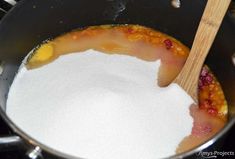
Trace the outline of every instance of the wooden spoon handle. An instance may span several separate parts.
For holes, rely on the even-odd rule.
[[[198,80],[199,76],[202,66],[211,46],[217,33],[222,21],[225,14],[231,1],[232,0],[208,0],[207,4],[200,22],[194,41],[188,58],[183,68],[179,74],[174,81],[174,82],[178,84],[197,102],[198,94]]]

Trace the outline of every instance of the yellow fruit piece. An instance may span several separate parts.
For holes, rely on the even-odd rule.
[[[33,55],[29,62],[40,62],[45,61],[49,59],[53,56],[53,46],[50,44],[44,44],[37,50],[36,51],[34,55]]]
[[[228,112],[228,107],[226,101],[225,104],[221,106],[218,112],[220,112],[218,113],[226,116]]]

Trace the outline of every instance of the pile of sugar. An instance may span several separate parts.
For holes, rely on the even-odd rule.
[[[155,159],[174,155],[176,149],[178,145],[183,138],[191,133],[193,119],[191,117],[189,113],[189,107],[194,101],[176,84],[172,84],[166,88],[161,88],[157,86],[157,73],[160,65],[160,61],[149,62],[125,55],[109,55],[92,50],[89,50],[84,53],[76,53],[62,56],[52,63],[36,69],[28,70],[23,66],[20,69],[10,89],[7,102],[7,113],[12,120],[25,132],[42,143],[57,150],[79,157],[91,159]]]

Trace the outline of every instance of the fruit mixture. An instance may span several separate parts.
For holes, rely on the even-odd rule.
[[[109,54],[125,54],[149,61],[154,61],[161,58],[161,65],[159,73],[158,86],[166,86],[173,81],[182,68],[189,53],[189,49],[180,42],[172,37],[152,29],[137,25],[102,25],[100,26],[93,26],[86,28],[72,31],[40,45],[29,57],[26,65],[28,69],[35,69],[51,62],[61,55],[76,52],[82,52],[89,49],[93,49],[99,51]],[[207,140],[217,133],[226,123],[228,107],[222,89],[216,78],[207,66],[204,66],[201,72],[199,83],[199,101],[198,106],[194,105],[190,107],[190,113],[194,120],[192,131],[190,136],[187,136],[179,145],[176,151],[178,153],[191,149]]]

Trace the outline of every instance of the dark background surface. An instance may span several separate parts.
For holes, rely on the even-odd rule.
[[[231,151],[235,152],[235,126],[233,126],[231,130],[232,131],[229,131],[228,135],[221,150],[216,150],[219,151]],[[21,159],[25,158],[24,154],[25,152],[19,148],[20,149],[2,152],[0,150],[0,159]],[[1,118],[0,116],[0,136],[5,136],[9,134],[12,134],[12,132]],[[0,20],[4,13],[4,12],[0,10]],[[9,8],[9,6],[4,4],[4,10]],[[223,158],[235,158],[235,156],[227,156]],[[1,0],[0,1],[0,6],[2,6],[3,4]]]

